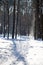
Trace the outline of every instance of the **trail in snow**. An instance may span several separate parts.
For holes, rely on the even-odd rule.
[[[0,38],[0,65],[43,65],[43,41],[40,40],[40,41],[32,39],[32,36],[29,40],[29,37],[24,36],[26,37],[22,36],[20,37],[16,40],[10,40],[12,39],[8,40],[3,38]]]

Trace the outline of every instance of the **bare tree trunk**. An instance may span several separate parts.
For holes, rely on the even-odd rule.
[[[4,38],[5,36],[5,2],[4,4]]]
[[[36,40],[38,38],[39,30],[39,0],[36,0],[36,6],[35,17],[35,27],[34,36]]]
[[[2,4],[0,0],[0,24],[1,22],[0,27],[0,34],[2,34],[2,19],[1,21],[2,17],[1,6],[1,5]]]
[[[42,41],[43,39],[43,10],[41,10],[41,16],[42,26],[41,30],[42,28]],[[42,0],[41,5],[42,7],[43,1],[43,0]]]
[[[21,15],[20,13],[20,17],[19,28],[19,33],[21,36]]]
[[[7,17],[8,29],[8,34],[7,38],[9,38],[9,2],[7,0]]]
[[[40,22],[40,38],[42,38],[42,8],[41,10],[42,4],[42,0],[39,0],[40,12],[40,18],[39,16]]]
[[[14,0],[14,6],[13,17],[13,26],[12,35],[12,39],[14,39],[14,35],[15,23],[15,6],[16,0]]]
[[[43,28],[43,24],[42,21],[43,23],[42,18],[42,8],[41,10],[42,4],[42,0],[37,0],[36,9],[36,15],[35,28],[35,39],[37,39],[41,38],[42,40],[43,36],[42,38],[43,32],[42,33]],[[39,9],[39,7],[40,7],[40,8]]]
[[[18,0],[17,11],[17,19],[15,27],[15,40],[17,37],[17,30],[18,24],[19,12],[20,0]]]
[[[43,7],[42,3],[43,5],[43,0],[41,0],[40,4],[41,2],[40,7],[41,5],[40,9],[41,8],[40,12],[41,10],[40,14],[41,20],[41,37],[43,41],[43,12],[42,14],[43,11],[41,7]]]

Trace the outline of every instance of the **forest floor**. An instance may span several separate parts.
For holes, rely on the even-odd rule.
[[[0,37],[0,65],[43,65],[43,41],[39,40],[35,40],[30,38],[29,40],[29,37],[23,36],[20,38],[20,37],[17,39],[15,40],[14,38],[13,40],[11,39],[8,40],[8,39]]]

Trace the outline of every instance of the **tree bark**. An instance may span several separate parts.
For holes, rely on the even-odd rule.
[[[5,2],[4,4],[4,38],[5,36]]]
[[[18,22],[19,16],[19,12],[20,0],[18,0],[17,11],[17,21],[14,23],[16,23],[15,26],[15,40],[17,37],[17,32]]]
[[[16,0],[14,0],[14,5],[13,16],[13,26],[12,30],[13,28],[12,33],[12,39],[14,39],[14,35],[15,23],[15,6]]]
[[[34,38],[37,39],[38,38],[39,30],[39,0],[36,0],[36,4],[34,5],[36,5],[35,9],[36,7],[35,14],[35,27],[34,34]]]
[[[8,33],[7,37],[9,40],[9,2],[7,0],[7,17],[8,29]]]

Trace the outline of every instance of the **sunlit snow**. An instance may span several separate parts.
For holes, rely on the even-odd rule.
[[[20,38],[20,36],[15,40],[16,39],[10,40],[12,39],[7,40],[5,37],[5,39],[1,37],[0,38],[0,65],[43,65],[43,41],[41,40],[34,40],[34,37],[22,36]]]

